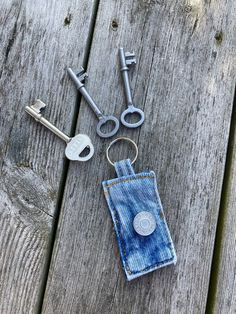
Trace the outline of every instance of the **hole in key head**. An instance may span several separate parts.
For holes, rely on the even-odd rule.
[[[103,116],[100,120],[97,126],[97,133],[100,137],[107,138],[112,136],[116,134],[119,128],[119,121],[116,117],[112,116]]]
[[[79,157],[83,158],[81,157],[87,157],[85,156],[89,155],[90,151],[90,147],[89,146],[85,147],[85,148],[79,155]]]
[[[128,123],[133,124],[139,122],[141,118],[141,114],[137,112],[133,112],[135,113],[127,113],[124,118],[126,119],[124,120]]]
[[[143,124],[145,117],[145,116],[144,112],[140,109],[133,106],[129,106],[121,115],[121,123],[125,126],[129,128],[135,128],[140,126]]]
[[[112,132],[115,127],[115,122],[112,120],[108,120],[103,124],[101,125],[100,130],[102,133],[106,134]]]

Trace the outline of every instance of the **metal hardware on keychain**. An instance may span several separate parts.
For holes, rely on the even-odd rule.
[[[125,53],[123,48],[119,48],[120,67],[120,71],[121,71],[124,84],[125,93],[128,109],[125,110],[121,115],[121,123],[125,126],[129,128],[136,128],[143,124],[145,117],[144,112],[140,109],[136,108],[133,103],[133,100],[130,86],[128,73],[129,69],[129,66],[136,64],[136,60],[135,55],[134,53],[126,52]],[[134,123],[130,123],[125,120],[126,116],[129,115],[133,114],[134,113],[138,114],[140,118],[138,122]]]
[[[72,68],[68,68],[68,72],[71,78],[74,82],[78,91],[82,94],[86,101],[89,105],[96,115],[99,121],[97,126],[96,131],[99,136],[103,138],[107,138],[111,137],[117,133],[119,128],[119,120],[115,117],[111,115],[107,116],[102,113],[93,99],[89,94],[85,87],[83,82],[88,75],[82,67],[81,66],[81,70],[77,73],[73,72]],[[109,121],[113,123],[114,127],[113,127],[112,131],[106,133],[102,132],[101,128]]]
[[[41,110],[45,108],[46,104],[41,101],[42,100],[37,99],[34,104],[30,106],[26,106],[25,110],[29,114],[33,117],[34,117],[36,121],[41,123],[42,124],[67,143],[66,149],[65,150],[65,154],[68,159],[76,161],[86,161],[90,159],[93,155],[94,153],[94,148],[90,139],[87,135],[83,134],[79,134],[71,138],[62,132],[52,124],[46,119],[42,117]],[[89,149],[89,153],[85,156],[80,156],[80,154],[87,148]]]
[[[109,163],[115,167],[117,178],[107,180],[102,182],[104,193],[114,225],[119,248],[122,265],[128,280],[134,279],[155,270],[168,265],[176,263],[177,259],[174,246],[164,214],[156,182],[156,177],[154,171],[147,171],[136,174],[132,165],[136,161],[138,154],[138,148],[135,142],[128,138],[120,137],[111,142],[107,149],[106,154]],[[128,159],[120,160],[116,162],[112,162],[109,156],[109,151],[112,145],[121,140],[129,141],[132,145],[133,143],[136,153],[132,162]]]

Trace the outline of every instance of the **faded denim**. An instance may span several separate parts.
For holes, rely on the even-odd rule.
[[[171,264],[175,264],[177,259],[174,247],[166,221],[164,215],[160,199],[157,188],[155,173],[152,171],[135,174],[133,168],[129,159],[114,163],[118,178],[102,182],[105,195],[113,221],[118,242],[122,263],[127,279],[131,280],[145,274],[157,269]],[[150,211],[155,217],[157,226],[154,232],[148,236],[142,236],[135,232],[133,225],[134,218],[140,211]]]

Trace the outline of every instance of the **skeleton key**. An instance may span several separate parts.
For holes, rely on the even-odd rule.
[[[62,132],[47,120],[43,117],[42,118],[41,110],[45,108],[46,104],[41,101],[42,100],[37,99],[34,104],[30,106],[26,106],[25,110],[29,114],[33,117],[34,117],[36,121],[41,123],[42,124],[67,143],[66,149],[65,150],[65,154],[68,159],[75,161],[86,161],[90,159],[93,155],[94,153],[94,148],[89,137],[87,135],[83,134],[79,134],[71,138]],[[89,149],[89,153],[85,156],[80,156],[81,154],[87,147]]]
[[[116,134],[119,128],[119,120],[115,117],[111,115],[108,116],[103,114],[98,107],[93,99],[89,94],[85,87],[83,82],[88,75],[81,66],[81,70],[77,73],[73,72],[72,68],[68,68],[68,72],[71,78],[74,82],[78,90],[83,96],[89,105],[96,115],[99,121],[97,126],[96,131],[99,136],[103,138],[107,138],[111,137]],[[101,128],[109,121],[113,123],[113,127],[112,131],[106,133],[102,132]]]
[[[121,114],[121,123],[125,126],[129,128],[135,128],[141,126],[144,121],[145,117],[144,112],[140,109],[136,108],[133,103],[133,100],[130,86],[128,72],[129,70],[129,66],[136,64],[136,60],[135,55],[134,53],[124,52],[124,48],[120,48],[119,50],[120,66],[120,70],[122,74],[124,84],[125,92],[126,99],[128,108]],[[125,120],[125,118],[129,115],[133,114],[134,113],[138,114],[140,118],[138,122],[134,123],[130,123]]]

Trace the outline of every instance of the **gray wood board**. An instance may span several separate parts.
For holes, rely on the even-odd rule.
[[[214,307],[214,313],[236,313],[236,284],[235,286],[236,278],[236,249],[235,251],[236,243],[236,214],[235,210],[236,202],[236,145],[235,122],[233,120],[234,132],[232,140],[230,144],[229,151],[230,164],[227,170],[227,182],[225,188],[221,209],[224,213],[220,217],[221,220],[219,221],[221,234],[221,244],[217,246],[219,253],[219,259],[217,259],[218,265],[216,266],[219,270],[218,277],[216,283],[216,295]]]
[[[110,141],[98,138],[95,132],[96,118],[86,104],[82,102],[78,123],[78,130],[90,135],[96,145],[96,153],[93,159],[86,163],[71,163],[67,180],[42,313],[204,313],[207,295],[211,263],[220,198],[229,130],[235,75],[233,57],[235,41],[233,39],[236,22],[234,17],[235,1],[231,0],[223,3],[219,1],[210,2],[194,1],[130,1],[128,5],[122,1],[106,0],[100,2],[88,67],[89,80],[86,85],[105,113],[119,115],[125,108],[124,95],[118,62],[118,47],[122,45],[137,54],[137,66],[131,73],[135,104],[146,111],[146,120],[141,129],[131,130],[122,127],[119,134],[131,137],[138,143],[140,152],[135,168],[137,172],[149,169],[155,171],[158,177],[159,189],[169,227],[176,247],[178,258],[178,265],[165,268],[128,283],[126,281],[122,270],[115,236],[110,216],[101,188],[101,181],[115,177],[114,169],[110,167],[105,157],[105,149]],[[126,157],[131,152],[126,145],[121,145],[114,155],[117,159]]]
[[[65,70],[75,59],[81,65],[85,56],[85,49],[77,49],[81,45],[86,48],[90,30],[90,23],[93,13],[93,7],[83,0],[62,2],[54,1],[47,1],[33,2],[29,0],[16,1],[2,0],[1,4],[0,21],[0,140],[1,173],[0,184],[0,241],[1,245],[0,258],[0,313],[33,313],[37,311],[43,283],[50,239],[65,160],[64,155],[65,144],[58,138],[37,123],[25,113],[24,107],[33,103],[35,98],[40,98],[49,105],[44,116],[54,123],[63,131],[70,133],[76,102],[73,89]]]

